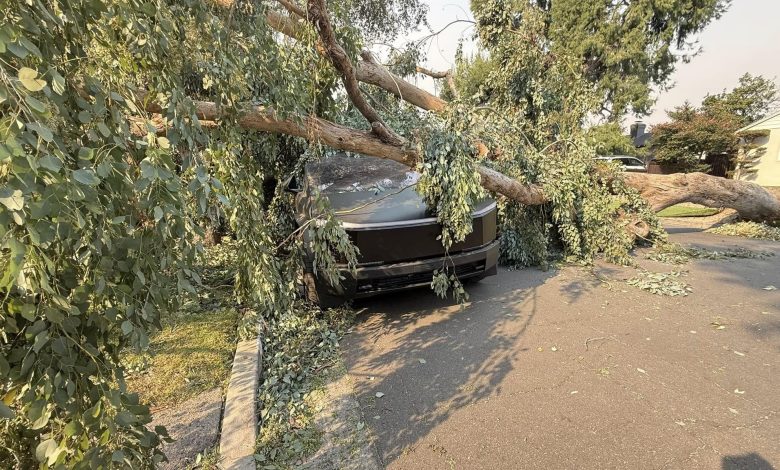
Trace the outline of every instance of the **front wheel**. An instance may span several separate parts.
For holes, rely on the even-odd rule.
[[[304,272],[303,277],[304,294],[307,301],[319,306],[322,309],[335,308],[340,306],[347,302],[345,298],[327,293],[320,288],[318,290],[318,284],[314,273]]]

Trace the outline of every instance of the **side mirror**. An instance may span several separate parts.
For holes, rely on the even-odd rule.
[[[286,179],[283,184],[284,191],[295,194],[299,193],[303,191],[303,189],[295,175],[292,175]]]

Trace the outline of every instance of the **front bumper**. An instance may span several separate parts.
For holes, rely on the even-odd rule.
[[[340,271],[343,278],[340,288],[323,285],[318,285],[318,290],[322,289],[330,294],[346,298],[359,298],[418,287],[430,285],[434,271],[446,266],[462,280],[496,274],[499,251],[499,243],[497,239],[476,249],[461,252],[445,257],[436,257],[423,260],[371,266],[359,266],[354,273],[347,270]]]

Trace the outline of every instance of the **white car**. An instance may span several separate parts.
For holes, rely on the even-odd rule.
[[[615,161],[621,164],[624,171],[633,172],[647,172],[647,168],[645,163],[640,159],[636,157],[621,155],[615,155],[613,156],[609,156],[597,157],[596,160],[607,161]]]

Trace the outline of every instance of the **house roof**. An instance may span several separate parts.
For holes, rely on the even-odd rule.
[[[739,133],[751,130],[765,130],[776,129],[780,128],[780,110],[777,111],[742,128],[736,132]]]

